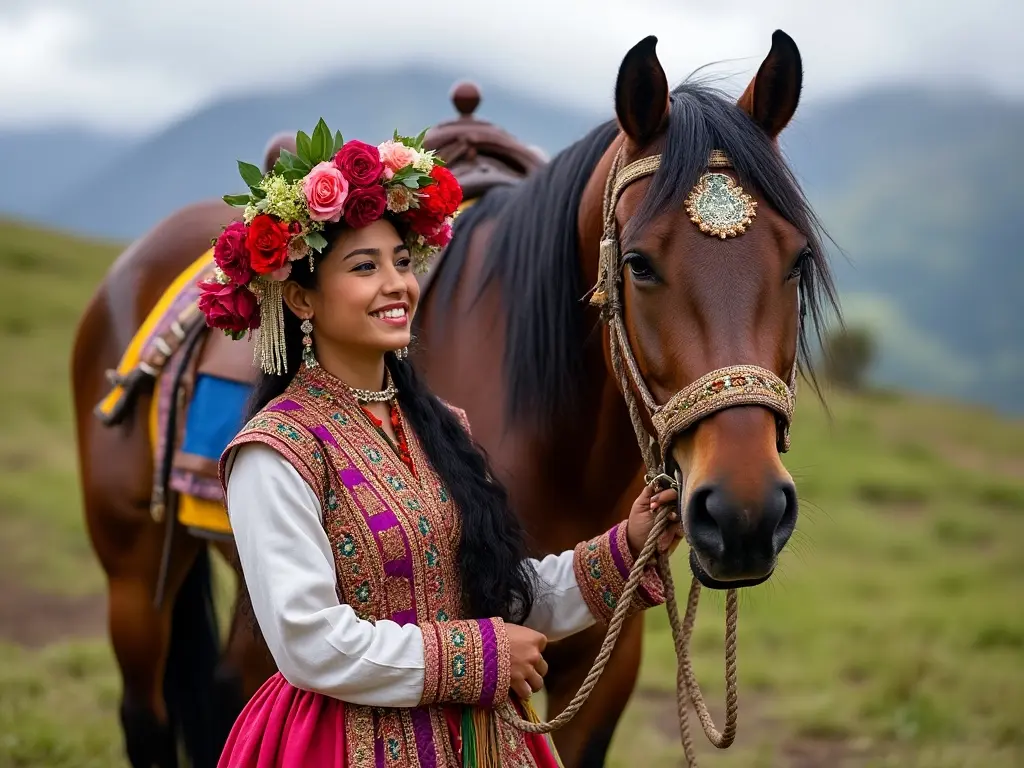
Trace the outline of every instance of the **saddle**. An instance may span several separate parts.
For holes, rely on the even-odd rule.
[[[477,119],[474,114],[481,101],[480,89],[472,82],[461,82],[454,87],[451,94],[452,103],[459,115],[457,119],[441,123],[429,129],[424,139],[425,146],[436,151],[462,186],[465,200],[477,199],[494,186],[517,184],[545,164],[546,160],[539,151],[523,144],[501,128],[491,123]]]
[[[243,425],[245,404],[259,371],[253,360],[254,340],[234,341],[218,331],[211,333],[196,305],[198,281],[211,275],[213,268],[212,248],[186,269],[168,289],[137,332],[116,370],[107,373],[113,388],[94,411],[108,427],[120,423],[131,413],[135,397],[143,391],[154,390],[149,418],[154,460],[154,472],[151,514],[156,522],[167,521],[169,533],[177,521],[196,535],[214,539],[231,535],[217,474],[219,453]],[[450,97],[459,117],[430,128],[424,138],[425,147],[435,150],[464,188],[464,208],[494,187],[517,184],[547,162],[542,153],[519,142],[500,127],[474,117],[482,96],[474,83],[462,82],[454,86]],[[427,275],[420,277],[425,292],[443,254]]]

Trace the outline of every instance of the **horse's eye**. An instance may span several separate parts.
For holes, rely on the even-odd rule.
[[[625,255],[624,261],[635,280],[647,282],[653,282],[657,280],[657,275],[649,261],[646,257],[641,254],[635,252],[631,252]]]
[[[787,275],[786,281],[799,280],[802,274],[802,272],[807,261],[811,258],[812,252],[810,248],[804,248],[799,254],[793,267]]]

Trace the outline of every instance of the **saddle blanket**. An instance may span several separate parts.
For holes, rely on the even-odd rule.
[[[157,377],[148,417],[154,472],[154,489],[161,483],[161,469],[172,451],[167,491],[174,499],[168,508],[175,509],[179,522],[200,535],[226,536],[231,532],[217,475],[217,463],[223,450],[243,425],[245,407],[252,385],[198,370],[181,398],[173,436],[168,434],[167,427],[172,405],[178,397],[175,384],[187,369],[194,369],[203,344],[202,339],[194,347],[180,346],[169,358]],[[137,368],[145,352],[158,336],[165,335],[184,310],[195,303],[199,294],[198,283],[213,273],[212,248],[184,270],[166,290],[135,334],[117,368],[118,375],[126,376]],[[116,385],[97,409],[109,413],[125,393]]]

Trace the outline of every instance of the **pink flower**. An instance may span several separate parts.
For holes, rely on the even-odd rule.
[[[292,263],[288,263],[267,275],[266,277],[274,281],[280,282],[285,280],[289,277],[292,270]]]
[[[438,248],[445,248],[450,242],[453,235],[453,227],[449,220],[444,223],[436,232],[424,236],[425,243],[430,246]]]
[[[386,141],[378,146],[380,158],[385,167],[384,174],[385,178],[390,180],[398,170],[412,164],[417,158],[417,152],[398,141]]]
[[[303,189],[312,221],[320,221],[339,222],[349,191],[349,184],[339,169],[331,161],[324,161],[315,166],[303,180]]]
[[[223,273],[232,281],[241,285],[247,284],[255,275],[251,265],[249,254],[246,245],[247,228],[243,222],[235,221],[228,225],[217,239],[214,248],[214,260]]]

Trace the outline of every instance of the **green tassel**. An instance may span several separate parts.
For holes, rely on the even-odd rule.
[[[463,759],[462,764],[464,768],[477,768],[476,741],[475,727],[472,708],[470,707],[464,707],[462,715],[461,732]]]

